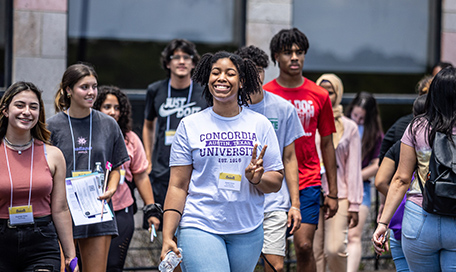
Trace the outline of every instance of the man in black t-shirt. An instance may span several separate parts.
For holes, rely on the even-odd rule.
[[[150,177],[154,192],[155,202],[163,205],[168,186],[169,178],[169,161],[170,149],[174,134],[181,119],[186,116],[197,112],[207,107],[205,100],[202,96],[202,88],[198,83],[192,82],[191,77],[192,72],[199,59],[199,56],[193,43],[183,39],[175,39],[169,43],[161,53],[161,57],[162,67],[168,72],[168,78],[153,83],[148,86],[146,99],[145,112],[145,118],[143,128],[143,141],[149,163]]]

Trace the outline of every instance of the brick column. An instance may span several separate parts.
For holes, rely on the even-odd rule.
[[[45,106],[47,118],[54,114],[53,100],[63,73],[66,68],[67,40],[67,0],[15,0],[13,6],[13,37],[12,82],[21,81],[28,81],[33,83],[43,91],[43,98]]]
[[[292,0],[248,0],[247,3],[246,36],[246,46],[253,45],[261,48],[270,56],[269,44],[272,37],[279,31],[284,28],[291,28],[292,22]],[[265,83],[277,77],[279,73],[278,67],[273,65],[272,60],[267,70],[266,69]]]
[[[456,4],[456,0],[443,0],[442,5],[442,25],[441,56],[441,60],[444,61],[450,62],[454,65],[456,65]]]

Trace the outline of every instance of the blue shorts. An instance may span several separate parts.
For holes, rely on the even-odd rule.
[[[300,199],[301,207],[300,205],[302,219],[301,223],[306,223],[311,224],[318,225],[320,206],[320,202],[321,186],[312,186],[304,189],[300,191]]]

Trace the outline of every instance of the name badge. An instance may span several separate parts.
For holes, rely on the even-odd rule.
[[[124,169],[120,169],[120,179],[119,184],[123,184],[125,180],[125,178],[126,170]]]
[[[242,176],[238,174],[234,174],[221,172],[219,176],[219,181],[218,188],[221,189],[237,191],[240,191],[241,184],[241,180]]]
[[[323,161],[320,161],[320,173],[322,176],[325,172],[326,174],[326,171]]]
[[[32,206],[24,205],[26,206],[21,206],[9,207],[9,220],[10,225],[12,225],[33,224],[34,222],[33,211]]]
[[[169,130],[165,132],[165,145],[171,145],[173,141],[176,131],[174,130]]]
[[[90,170],[79,170],[75,171],[72,171],[72,177],[76,177],[84,175],[90,174],[93,172]]]

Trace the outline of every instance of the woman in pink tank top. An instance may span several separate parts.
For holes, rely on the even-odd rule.
[[[23,82],[16,82],[7,89],[0,102],[0,167],[2,174],[0,178],[0,245],[0,271],[60,271],[61,267],[59,240],[63,253],[65,266],[68,271],[79,271],[73,239],[70,213],[66,202],[65,180],[66,166],[62,152],[56,147],[49,145],[50,133],[46,128],[44,108],[40,90],[33,83]]]

